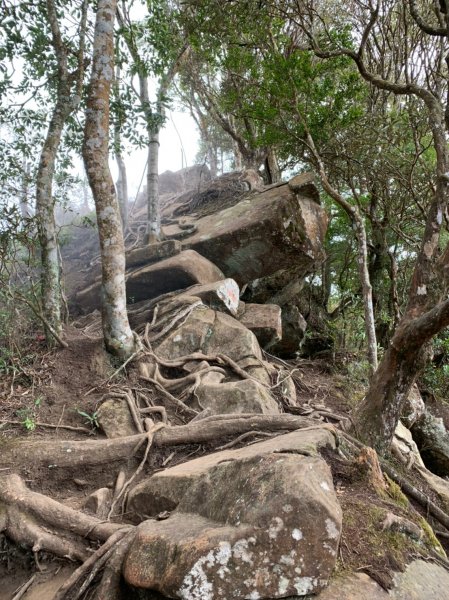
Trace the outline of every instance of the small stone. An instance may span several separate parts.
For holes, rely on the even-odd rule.
[[[108,438],[127,437],[137,433],[128,405],[125,399],[117,398],[112,398],[102,403],[97,412],[97,419],[100,426]]]

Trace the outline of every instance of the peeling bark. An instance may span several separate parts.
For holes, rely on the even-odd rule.
[[[134,338],[129,325],[126,308],[125,267],[124,243],[117,198],[108,162],[109,124],[109,99],[114,70],[114,23],[117,0],[99,0],[97,11],[95,28],[92,71],[87,103],[83,147],[83,155],[86,171],[95,202],[102,260],[102,321],[105,344],[108,351],[124,359],[129,358],[134,351],[135,345]]]

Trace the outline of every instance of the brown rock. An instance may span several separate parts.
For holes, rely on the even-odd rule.
[[[320,203],[320,199],[318,190],[316,186],[316,181],[314,173],[302,173],[295,176],[288,181],[288,187],[295,193],[302,194],[309,197],[313,198],[316,202]]]
[[[128,302],[132,303],[151,299],[165,293],[177,290],[181,290],[196,284],[206,284],[222,280],[224,276],[218,268],[207,259],[192,250],[185,250],[179,254],[153,264],[138,268],[128,273],[126,277],[127,298]],[[97,281],[89,287],[77,294],[76,300],[81,310],[88,312],[100,307],[101,282]]]
[[[161,343],[157,345],[157,355],[163,358],[176,358],[196,352],[213,355],[220,354],[225,354],[236,362],[252,357],[258,359],[262,358],[260,347],[254,334],[245,327],[238,321],[229,315],[205,308],[191,313],[184,323],[169,333]]]
[[[83,507],[101,519],[106,519],[108,515],[112,500],[112,491],[108,488],[100,488],[90,495],[86,500]]]
[[[131,435],[135,435],[137,431],[135,426],[126,400],[119,398],[112,398],[102,403],[97,412],[97,418],[101,428],[108,438],[126,437]]]
[[[185,240],[183,245],[194,249],[217,265],[228,277],[232,277],[240,284],[274,273],[280,269],[289,267],[293,262],[297,265],[298,275],[305,275],[324,259],[323,245],[327,226],[327,216],[321,206],[309,195],[294,192],[285,184],[251,196],[230,207],[196,220],[197,232]]]
[[[270,352],[278,356],[289,358],[294,357],[301,347],[304,338],[307,325],[297,306],[291,305],[286,305],[281,307],[282,333],[282,339],[271,346]]]
[[[242,598],[279,598],[318,592],[325,586],[335,564],[341,528],[341,511],[333,489],[332,477],[328,466],[317,454],[317,449],[322,443],[334,445],[335,441],[329,430],[319,428],[284,436],[239,450],[216,453],[161,472],[141,484],[131,492],[128,508],[151,516],[165,510],[175,510],[165,521],[146,521],[140,525],[124,564],[124,575],[127,582],[134,587],[155,590],[171,598],[211,600]],[[314,456],[303,456],[309,450]]]
[[[181,243],[176,240],[166,240],[159,243],[150,244],[143,247],[134,249],[126,254],[126,268],[129,269],[139,266],[153,263],[176,255],[180,253],[182,249]]]
[[[196,284],[207,284],[225,279],[223,275],[219,269],[207,259],[192,250],[186,250],[177,255],[157,263],[135,270],[128,274],[126,281],[128,299],[135,301],[154,298],[161,294],[176,290],[181,290]]]
[[[271,395],[266,387],[255,381],[247,379],[244,380],[217,384],[203,382],[196,390],[195,395],[203,409],[209,408],[211,414],[248,413],[275,414],[279,414],[279,408],[276,402]]]
[[[238,317],[240,322],[246,327],[254,333],[259,342],[262,347],[267,348],[275,343],[280,341],[282,337],[282,329],[281,310],[279,306],[272,304],[256,304],[246,303],[244,312]]]
[[[228,278],[220,281],[204,285],[197,285],[189,288],[188,295],[198,297],[206,305],[215,310],[228,312],[235,317],[239,309],[239,287],[233,279]]]

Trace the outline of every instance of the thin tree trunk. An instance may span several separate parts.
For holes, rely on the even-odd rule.
[[[28,161],[24,158],[23,162],[22,179],[22,185],[20,201],[20,211],[22,219],[25,220],[31,217],[31,211],[29,203],[29,191],[30,169],[30,165]]]
[[[147,185],[147,231],[148,243],[153,243],[161,240],[161,221],[159,199],[159,128],[149,130],[148,135],[149,139],[148,154]]]
[[[128,224],[128,190],[126,166],[122,153],[121,130],[121,115],[119,114],[114,124],[114,139],[115,155],[118,171],[118,177],[116,183],[116,189],[120,210],[123,232],[125,232]],[[115,76],[114,85],[114,90],[117,104],[120,100],[120,91],[119,87],[120,83],[120,69],[117,65]]]
[[[331,197],[346,213],[350,219],[353,225],[357,242],[359,279],[362,287],[362,292],[365,322],[365,329],[367,340],[367,349],[368,361],[370,366],[371,374],[375,372],[378,366],[377,349],[377,344],[371,285],[368,267],[368,252],[365,225],[363,218],[358,209],[347,201],[337,190],[332,187],[327,177],[324,166],[310,133],[307,133],[307,143],[310,149],[318,166],[321,181],[324,189]]]
[[[116,186],[122,224],[123,232],[126,231],[128,223],[128,208],[129,204],[128,195],[127,175],[125,162],[120,151],[115,155],[118,171],[118,177],[116,182]]]
[[[267,150],[267,155],[265,161],[266,169],[268,176],[268,183],[273,184],[281,181],[281,170],[280,172],[277,156],[274,148],[270,146]]]
[[[133,353],[135,345],[133,335],[129,325],[126,309],[125,264],[124,244],[118,204],[114,186],[108,163],[109,123],[109,99],[114,70],[114,22],[117,0],[99,0],[96,17],[93,54],[93,63],[87,103],[83,148],[83,155],[86,171],[95,201],[102,262],[102,321],[105,344],[108,351],[126,360]]]
[[[62,329],[60,298],[60,270],[58,250],[57,232],[54,209],[54,201],[52,193],[52,188],[56,157],[60,143],[64,125],[69,114],[67,110],[69,99],[66,94],[58,91],[59,97],[52,116],[40,158],[36,182],[36,210],[38,234],[41,250],[41,288],[43,312],[46,319],[59,336]],[[46,337],[47,345],[52,346],[54,342],[54,337],[46,328]]]
[[[61,140],[63,128],[69,116],[79,106],[84,76],[84,46],[87,17],[87,0],[83,2],[81,15],[77,70],[70,74],[68,70],[68,50],[62,39],[58,21],[58,16],[53,0],[47,0],[46,4],[48,21],[52,34],[52,45],[58,62],[57,77],[57,100],[50,122],[40,158],[36,182],[36,210],[38,233],[41,249],[41,261],[42,265],[41,280],[43,315],[58,336],[62,331],[61,310],[60,270],[57,236],[52,189],[56,158]],[[46,327],[46,340],[49,347],[54,344],[54,336]],[[75,88],[73,92],[70,87],[74,84]]]

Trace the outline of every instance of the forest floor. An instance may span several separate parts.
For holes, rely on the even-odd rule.
[[[0,437],[4,440],[84,440],[105,438],[97,427],[96,414],[99,403],[105,395],[121,385],[133,386],[135,375],[133,366],[115,375],[118,364],[111,364],[98,333],[69,326],[64,330],[68,347],[47,351],[38,334],[28,349],[28,359],[20,364],[13,374],[3,377],[0,387]],[[385,548],[385,537],[376,534],[376,525],[370,522],[375,507],[386,511],[398,502],[393,498],[380,499],[354,476],[353,468],[333,456],[326,455],[334,476],[335,488],[345,516],[338,566],[339,570],[363,570],[386,588],[391,582],[390,572],[401,568],[408,549]],[[50,600],[57,589],[75,569],[75,564],[41,551],[34,552],[13,543],[0,533],[0,600]],[[339,423],[331,415],[347,418],[356,403],[363,395],[364,386],[347,366],[336,371],[326,360],[299,359],[288,364],[294,370],[299,410],[311,407],[328,411],[327,423]],[[74,509],[80,509],[92,492],[102,487],[113,488],[117,474],[113,464],[106,463],[92,467],[80,466],[70,469],[51,469],[39,467],[31,462],[21,474],[30,489],[60,501]],[[228,440],[221,439],[217,443],[188,445],[153,449],[141,476],[145,477],[167,465],[172,466],[214,451]],[[437,501],[434,494],[422,480],[419,485],[431,499]],[[426,510],[416,504],[415,509],[426,518]],[[448,540],[442,540],[449,550]],[[24,586],[31,585],[27,593]]]
[[[2,439],[57,440],[104,439],[102,432],[97,428],[96,413],[98,405],[106,393],[120,383],[129,382],[133,369],[121,373],[108,381],[116,368],[103,348],[102,338],[98,334],[67,326],[64,331],[68,347],[47,351],[39,333],[34,336],[27,350],[26,360],[19,362],[13,374],[3,377],[0,386],[0,435]],[[11,600],[20,588],[33,578],[33,589],[22,597],[27,600],[48,600],[73,569],[73,564],[41,552],[35,554],[10,542],[4,535],[0,533],[0,600]],[[50,472],[30,463],[23,474],[28,488],[62,501],[73,508],[80,508],[92,491],[102,487],[113,487],[115,475],[108,464],[70,469],[54,469]],[[303,405],[311,404],[327,407],[340,413],[347,412],[351,405],[344,398],[341,378],[333,375],[323,361],[303,360],[294,365],[298,370],[297,384],[298,404]],[[198,457],[212,451],[214,446],[196,444],[177,448],[170,462],[171,467],[189,457]],[[157,449],[146,470],[146,475],[157,469],[171,454],[169,449]]]

